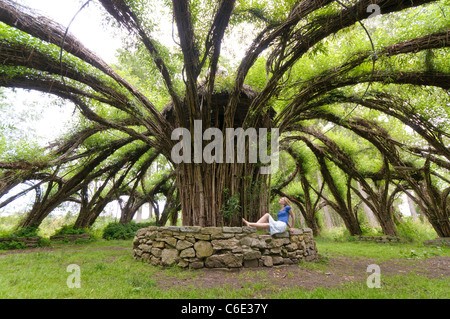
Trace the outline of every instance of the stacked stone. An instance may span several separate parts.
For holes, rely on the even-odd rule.
[[[399,242],[400,240],[400,238],[396,236],[393,236],[387,235],[385,236],[360,236],[359,235],[358,240],[363,241],[370,241],[378,243],[384,243]]]
[[[36,247],[39,242],[41,238],[40,236],[34,236],[32,237],[4,237],[0,238],[0,242],[24,242],[28,249],[29,248]]]
[[[297,263],[302,260],[311,261],[317,259],[318,255],[311,229],[297,229],[292,233],[287,232],[273,235],[257,233],[254,227],[220,227],[178,226],[161,227],[151,226],[137,231],[133,243],[135,259],[144,261],[156,266],[167,266],[176,265],[196,269],[205,267],[210,268],[271,267],[277,265]]]
[[[432,240],[428,240],[424,241],[424,244],[427,245],[446,246],[449,247],[450,245],[450,237],[441,237]]]
[[[70,234],[54,235],[50,237],[50,240],[57,241],[67,241],[74,242],[79,239],[89,240],[91,237],[91,235],[87,233],[82,233],[84,234]]]

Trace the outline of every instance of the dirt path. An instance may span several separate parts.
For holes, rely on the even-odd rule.
[[[227,285],[233,289],[242,288],[250,284],[259,283],[287,288],[294,287],[300,287],[308,289],[313,289],[317,287],[331,288],[346,282],[358,282],[365,281],[372,272],[367,272],[368,265],[377,263],[373,260],[365,258],[352,258],[339,256],[331,258],[324,264],[303,266],[293,265],[269,268],[248,268],[237,271],[231,271],[207,269],[194,271],[194,275],[181,279],[167,276],[161,273],[156,277],[158,286],[163,289],[168,289],[175,286],[188,286],[192,285],[196,287],[210,288]],[[450,277],[450,257],[431,257],[433,258],[411,260],[403,259],[390,260],[386,262],[378,262],[382,274],[388,274],[392,275],[401,274],[405,275],[411,272],[430,278]]]

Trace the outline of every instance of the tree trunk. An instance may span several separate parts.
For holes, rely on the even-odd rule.
[[[31,210],[19,223],[19,227],[23,228],[34,227],[38,227],[47,216],[58,206],[62,203],[68,199],[65,197],[54,195],[56,196],[49,197],[52,186],[51,181],[47,187],[46,193],[42,196],[40,187],[36,187],[36,199],[34,204]]]
[[[242,226],[242,217],[250,220],[256,220],[269,211],[267,175],[260,174],[260,167],[246,163],[242,164],[213,163],[207,164],[184,163],[177,166],[177,185],[181,200],[182,220],[182,225],[215,226]]]
[[[382,229],[383,233],[383,234],[388,235],[394,236],[398,236],[398,232],[395,226],[395,224],[393,218],[394,217],[392,213],[386,210],[383,214],[379,212],[378,216],[378,220]]]
[[[87,227],[88,222],[90,214],[90,204],[88,194],[88,187],[86,186],[81,189],[80,194],[81,199],[80,206],[80,210],[76,221],[74,225],[74,228],[83,228]]]
[[[436,187],[429,182],[422,182],[422,194],[419,198],[419,203],[421,203],[421,210],[426,216],[428,220],[436,232],[439,237],[450,237],[450,225],[449,210],[450,206],[449,204],[448,195],[450,191],[450,187],[443,192],[440,192]]]
[[[333,203],[328,200],[327,202],[333,205],[335,210],[343,220],[344,224],[352,236],[358,235],[362,234],[360,226],[358,221],[352,210],[352,207],[347,206],[347,201],[343,197],[335,183],[333,178],[331,174],[326,165],[324,158],[320,155],[318,158],[322,175],[330,190],[332,194],[335,199],[336,203]]]

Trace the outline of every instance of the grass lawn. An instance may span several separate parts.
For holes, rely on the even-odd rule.
[[[317,245],[322,258],[319,263],[306,263],[278,269],[248,269],[244,272],[198,271],[181,269],[177,267],[162,269],[134,260],[131,251],[132,241],[110,241],[100,240],[81,245],[73,245],[59,244],[47,249],[39,249],[17,252],[0,251],[0,298],[25,298],[30,299],[53,298],[100,298],[104,299],[167,298],[206,299],[229,298],[233,299],[244,298],[392,298],[450,298],[450,278],[447,273],[440,276],[429,276],[423,271],[414,271],[416,263],[433,261],[439,259],[441,267],[448,269],[449,265],[450,249],[443,247],[423,247],[411,244],[380,244],[364,242],[335,242],[318,239]],[[368,288],[365,279],[369,274],[364,271],[353,274],[350,269],[341,275],[335,265],[344,260],[350,266],[366,260],[377,263],[391,263],[394,259],[396,264],[404,262],[410,271],[390,273],[382,271],[381,288]],[[67,271],[67,267],[74,264],[80,267],[80,288],[68,288],[67,281],[73,273]],[[284,286],[268,279],[283,273],[283,278],[292,284]],[[332,286],[326,284],[326,278],[335,278],[337,284]],[[225,279],[224,283],[215,285],[211,283],[214,278]],[[301,285],[303,279],[309,279],[312,286],[306,287]],[[347,282],[340,283],[340,277],[356,278]]]

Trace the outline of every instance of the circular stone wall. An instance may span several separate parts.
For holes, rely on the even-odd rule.
[[[295,229],[293,233],[286,232],[272,235],[265,233],[258,232],[252,227],[220,227],[178,226],[161,227],[151,226],[137,230],[133,243],[135,260],[140,260],[155,265],[168,266],[177,265],[184,268],[188,267],[196,269],[205,267],[210,268],[270,267],[277,265],[297,263],[302,260],[313,261],[319,257],[311,229]]]

